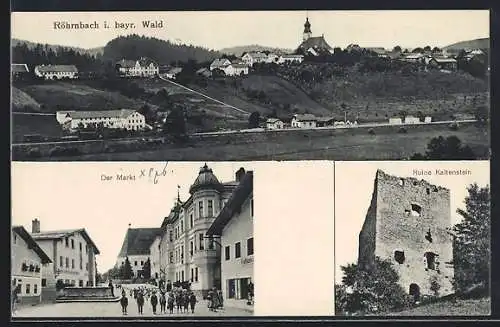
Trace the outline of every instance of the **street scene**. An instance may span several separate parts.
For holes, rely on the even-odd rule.
[[[252,316],[254,305],[253,171],[248,163],[226,162],[211,163],[193,162],[175,163],[133,163],[126,165],[116,165],[112,171],[100,165],[88,166],[84,172],[74,164],[65,169],[53,169],[51,165],[16,165],[13,169],[14,192],[13,203],[11,290],[11,312],[14,317],[44,317],[185,316]],[[69,222],[64,208],[76,205],[82,200],[95,205],[80,213],[74,212]],[[31,176],[31,182],[51,187],[57,195],[49,194],[41,196],[38,189],[23,183],[23,179]],[[72,183],[83,183],[80,189],[70,194],[66,192]],[[37,204],[27,208],[21,204],[35,199]],[[109,192],[123,195],[115,198],[103,195]],[[146,213],[141,206],[146,203],[149,208]],[[46,213],[30,220],[38,212]]]
[[[78,13],[62,14],[65,19],[57,24],[41,12],[35,19],[28,13],[17,13],[12,28],[12,152],[15,160],[29,161],[212,160],[293,160],[302,159],[347,160],[453,159],[457,160],[490,159],[490,101],[489,84],[490,78],[489,11],[413,11],[361,12],[348,15],[341,11],[248,12],[155,12],[153,21],[147,12],[128,13],[127,19],[134,26],[133,35],[105,23],[111,18],[96,12],[83,16]],[[400,26],[380,29],[388,21],[401,22]],[[214,31],[213,35],[197,32],[208,27]],[[273,34],[277,23],[284,33]],[[440,153],[432,153],[435,144],[440,144]],[[25,27],[38,24],[33,30]],[[89,39],[86,33],[96,33]]]

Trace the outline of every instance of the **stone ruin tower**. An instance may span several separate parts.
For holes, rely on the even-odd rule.
[[[454,270],[451,262],[453,258],[453,238],[447,231],[451,226],[450,195],[449,189],[433,185],[425,181],[412,178],[401,178],[389,175],[378,169],[376,175],[372,199],[361,231],[359,235],[359,246],[358,265],[369,269],[373,266],[376,255],[382,259],[389,259],[400,276],[399,283],[407,293],[416,297],[428,295],[436,295],[435,288],[430,285],[439,285],[437,295],[444,296],[453,293],[452,282],[454,275]]]

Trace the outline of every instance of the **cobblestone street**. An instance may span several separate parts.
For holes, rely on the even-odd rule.
[[[75,302],[73,303],[42,304],[34,306],[26,306],[18,308],[13,317],[45,317],[49,318],[82,317],[122,317],[120,302]],[[159,314],[159,304],[157,308],[157,317],[182,316],[182,317],[197,316],[251,316],[254,314],[250,311],[237,308],[227,308],[213,312],[209,311],[206,301],[200,301],[195,308],[195,313],[176,313],[175,309],[173,316],[167,313],[163,314]],[[152,309],[150,304],[145,304],[142,316],[138,314],[136,302],[132,300],[127,309],[128,313],[127,317],[153,317]]]

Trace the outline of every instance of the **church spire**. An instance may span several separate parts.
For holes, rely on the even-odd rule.
[[[303,40],[304,41],[308,39],[312,36],[311,27],[311,25],[308,19],[308,12],[306,15],[306,21],[304,25]]]

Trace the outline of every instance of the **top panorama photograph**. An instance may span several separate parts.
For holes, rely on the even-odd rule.
[[[486,160],[490,158],[490,53],[489,10],[421,11],[305,11],[136,12],[13,12],[11,23],[11,92],[12,159],[18,161],[83,161],[190,160]]]

